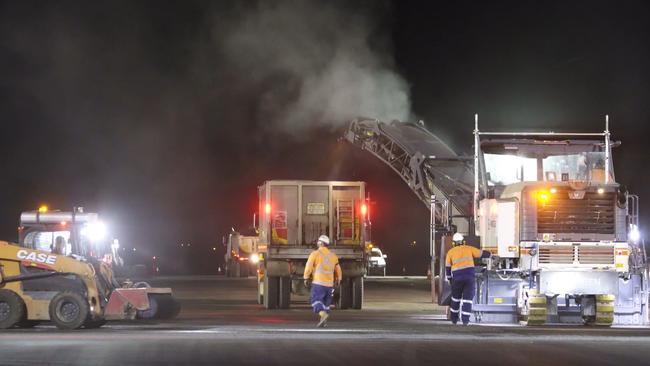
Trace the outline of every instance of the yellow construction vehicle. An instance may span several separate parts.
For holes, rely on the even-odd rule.
[[[121,286],[114,277],[110,264],[93,256],[93,239],[97,239],[101,226],[96,215],[78,210],[71,212],[49,212],[42,210],[22,213],[19,230],[20,244],[0,241],[0,329],[15,327],[31,327],[42,321],[51,321],[60,329],[95,328],[101,326],[108,320],[134,319],[140,317],[170,318],[178,314],[180,307],[171,295],[171,289],[133,286],[130,281]]]

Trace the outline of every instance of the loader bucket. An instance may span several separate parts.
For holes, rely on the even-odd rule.
[[[111,294],[107,305],[104,312],[104,319],[111,320],[135,319],[137,310],[145,310],[149,309],[150,305],[147,293],[148,288],[116,288]]]

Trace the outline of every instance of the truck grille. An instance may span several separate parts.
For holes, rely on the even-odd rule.
[[[537,214],[538,233],[579,233],[602,234],[614,234],[615,230],[615,195],[612,191],[601,194],[595,192],[586,192],[584,198],[580,199],[571,199],[569,196],[569,190],[563,189],[559,189],[546,204],[538,203]]]
[[[610,245],[605,245],[599,246],[586,244],[578,245],[548,245],[540,244],[539,253],[539,264],[569,264],[592,265],[611,265],[615,263],[614,251],[614,247]]]
[[[613,264],[615,260],[614,255],[614,251],[612,247],[600,247],[580,246],[578,254],[579,262],[582,264]]]
[[[540,247],[539,252],[539,264],[549,264],[553,263],[566,264],[572,264],[574,260],[574,251],[573,246],[550,246],[546,247]]]

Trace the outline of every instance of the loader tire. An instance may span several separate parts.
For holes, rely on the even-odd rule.
[[[21,297],[11,290],[1,289],[0,292],[0,329],[8,329],[18,324],[25,317],[25,305]]]
[[[351,279],[352,304],[351,308],[359,310],[362,309],[364,294],[364,286],[363,277],[355,277]]]
[[[52,298],[49,307],[49,311],[50,319],[53,321],[57,328],[67,330],[81,328],[89,317],[89,307],[88,302],[81,294],[74,292],[67,291],[59,293]]]

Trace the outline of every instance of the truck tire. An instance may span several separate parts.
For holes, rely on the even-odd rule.
[[[364,284],[363,277],[355,277],[351,279],[351,287],[352,297],[351,295],[352,303],[352,308],[358,310],[362,309],[363,302]]]
[[[245,262],[246,263],[240,263],[239,266],[239,276],[237,277],[246,278],[249,276],[250,268],[250,267],[249,263]]]
[[[291,289],[291,277],[288,276],[284,277],[279,277],[279,309],[287,309],[290,307]]]
[[[65,291],[66,292],[61,292],[54,296],[49,305],[49,312],[50,318],[58,328],[68,330],[81,328],[87,320],[89,315],[89,306],[87,300],[81,295],[75,292]]]
[[[0,289],[0,329],[5,329],[10,328],[18,324],[25,316],[25,305],[22,299],[13,291],[5,289]]]
[[[343,278],[340,285],[339,292],[339,296],[337,306],[340,309],[349,309],[352,305],[352,291],[351,287],[350,278]]]
[[[258,279],[257,296],[257,298],[258,304],[263,305],[264,303],[264,282]]]
[[[265,276],[264,281],[264,305],[266,309],[277,309],[279,304],[278,305],[279,289],[279,277],[275,277]]]

